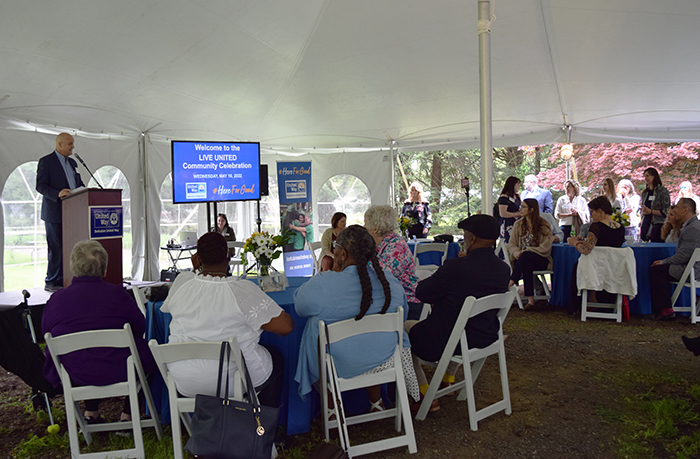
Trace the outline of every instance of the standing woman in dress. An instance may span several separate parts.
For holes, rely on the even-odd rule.
[[[501,230],[501,238],[502,236],[507,244],[510,239],[510,230],[512,229],[516,219],[520,217],[520,209],[521,201],[519,191],[521,184],[521,179],[510,175],[506,181],[497,202],[498,206],[499,225]]]
[[[640,236],[642,240],[654,242],[663,242],[661,235],[661,229],[665,221],[670,203],[670,196],[669,192],[662,184],[658,171],[655,168],[651,167],[645,170],[644,177],[647,187],[642,191],[641,204],[641,210],[642,218]]]
[[[625,236],[633,236],[635,240],[638,238],[638,231],[640,222],[639,209],[641,200],[640,196],[636,193],[633,183],[627,179],[622,179],[618,184],[618,193],[623,206],[623,212],[628,215],[630,225],[625,228]]]
[[[347,216],[342,212],[337,212],[332,216],[331,223],[331,228],[329,228],[322,234],[321,244],[322,248],[321,253],[324,255],[321,261],[321,267],[320,272],[323,272],[332,269],[334,256],[333,251],[333,243],[336,239],[338,235],[346,226]]]
[[[586,200],[580,194],[580,186],[575,180],[567,180],[564,184],[565,191],[566,193],[557,200],[554,215],[555,218],[559,219],[559,225],[564,234],[565,239],[571,235],[572,226],[574,226],[574,217],[580,217],[582,225],[588,223],[589,219],[589,214]]]
[[[616,189],[614,185],[614,181],[610,178],[606,178],[603,182],[602,195],[606,196],[610,202],[614,213],[616,208],[620,212],[622,208],[622,203],[620,199],[616,196]]]
[[[522,276],[524,283],[524,292],[529,301],[523,308],[528,309],[534,306],[534,283],[533,272],[537,270],[551,269],[553,262],[551,255],[552,233],[549,223],[540,216],[538,200],[533,199],[525,199],[521,206],[521,214],[523,218],[515,222],[510,240],[507,247],[511,261],[512,271],[509,286],[516,285]]]
[[[405,201],[400,215],[411,219],[415,222],[408,230],[409,237],[424,238],[428,236],[429,230],[432,224],[432,215],[429,207],[429,203],[423,198],[423,186],[417,182],[413,182],[409,188],[410,197]]]

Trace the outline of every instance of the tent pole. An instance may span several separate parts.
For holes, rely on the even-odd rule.
[[[149,218],[149,202],[148,169],[146,134],[142,132],[140,136],[140,148],[142,153],[141,157],[142,165],[141,169],[142,171],[143,192],[144,200],[144,226],[143,263],[144,263],[143,270],[142,280],[147,281],[152,280],[150,269]]]
[[[493,201],[493,168],[491,85],[490,37],[491,9],[489,0],[478,0],[478,24],[479,62],[480,110],[480,132],[481,170],[481,191],[482,195],[481,210],[482,214],[490,214]]]
[[[395,169],[394,160],[394,154],[393,141],[390,141],[390,147],[391,169],[390,202],[390,206],[394,208],[395,202],[395,174],[394,167]]]

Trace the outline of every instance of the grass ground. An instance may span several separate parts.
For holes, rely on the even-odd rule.
[[[450,397],[440,399],[442,410],[430,414],[425,421],[413,421],[419,453],[414,457],[404,448],[366,456],[370,458],[397,458],[412,457],[436,458],[456,457],[477,458],[700,458],[700,386],[698,382],[698,360],[682,346],[680,334],[697,335],[700,331],[686,319],[669,322],[659,322],[633,317],[630,322],[619,324],[609,321],[593,320],[585,323],[559,310],[541,309],[528,312],[512,310],[505,324],[508,370],[513,412],[509,417],[500,412],[480,422],[478,432],[469,429],[465,403]],[[52,436],[46,433],[47,421],[42,413],[36,414],[28,403],[29,389],[13,375],[0,376],[0,390],[5,395],[0,402],[0,457],[69,458],[65,425],[61,429],[62,434]],[[310,433],[287,437],[280,448],[282,458],[304,458],[312,446],[321,440],[320,424],[313,424]],[[477,407],[494,400],[500,395],[496,361],[488,361],[476,385]],[[380,421],[351,428],[351,439],[362,441],[393,435],[393,424],[389,421]],[[173,457],[170,431],[167,427],[162,441],[157,441],[153,432],[146,431],[147,457],[156,459]],[[103,436],[96,447],[113,447],[124,440],[120,437]],[[58,398],[53,404],[62,409],[62,403]],[[114,401],[117,412],[120,404]]]

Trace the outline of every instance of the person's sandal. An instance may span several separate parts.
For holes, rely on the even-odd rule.
[[[440,383],[439,389],[443,389],[452,386],[452,383],[446,382],[445,383],[444,381]],[[444,394],[443,396],[453,396],[455,395],[455,391]]]
[[[383,404],[383,401],[380,397],[380,399],[373,403],[371,402],[370,410],[369,411],[370,413],[379,412],[385,411],[385,408]]]
[[[421,401],[411,403],[410,405],[410,409],[412,413],[416,413],[419,411],[422,401],[424,397],[422,395],[421,397]],[[435,412],[440,410],[441,409],[438,398],[437,400],[436,398],[431,404],[429,410],[427,411],[431,412]]]

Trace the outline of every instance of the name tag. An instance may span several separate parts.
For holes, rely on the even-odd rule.
[[[651,201],[654,201],[655,197],[656,196],[651,196],[647,198]]]

